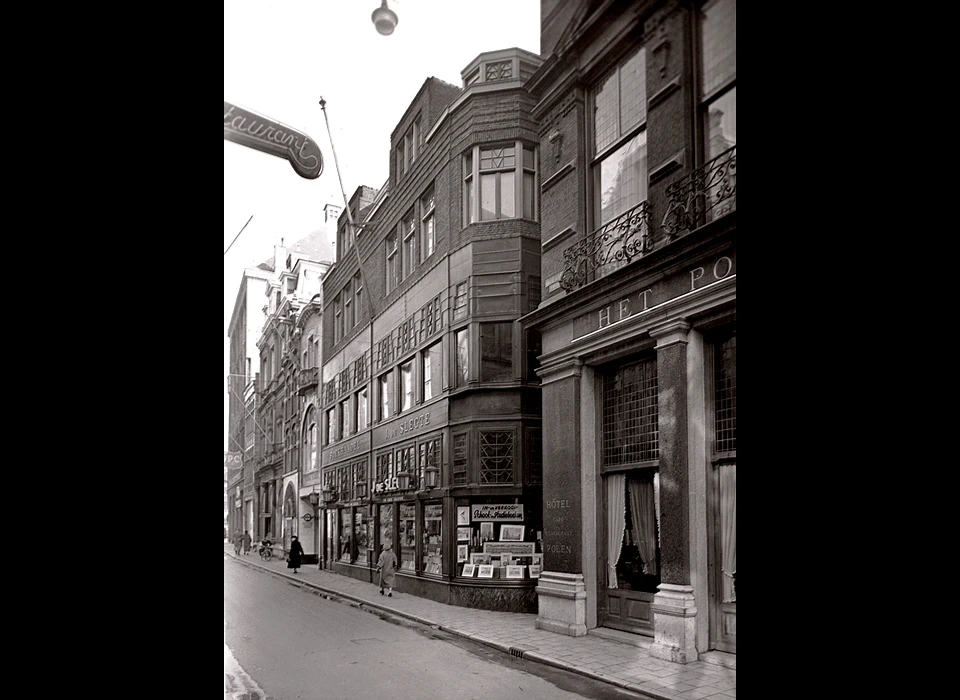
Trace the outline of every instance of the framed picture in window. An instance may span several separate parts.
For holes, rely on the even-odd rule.
[[[506,579],[524,579],[524,566],[515,566],[511,565],[506,567]]]
[[[532,579],[537,578],[537,580],[540,576],[541,567],[538,565],[530,565],[528,568],[530,578]]]
[[[470,506],[457,506],[457,526],[469,525],[470,521]]]
[[[515,525],[503,524],[500,528],[500,542],[519,542],[523,541],[524,525]]]
[[[493,579],[493,570],[494,568],[492,564],[484,564],[479,566],[477,577],[480,578],[486,578]]]
[[[487,553],[471,553],[469,556],[471,564],[477,565],[486,564],[492,564],[492,555]]]
[[[457,542],[469,542],[471,538],[472,531],[470,527],[457,527]]]
[[[462,571],[462,577],[473,577],[475,573],[475,566],[472,564],[465,564]]]
[[[481,542],[484,541],[493,540],[493,522],[482,522],[480,525],[480,534]]]
[[[468,561],[468,545],[458,545],[457,550],[457,559],[458,563]]]

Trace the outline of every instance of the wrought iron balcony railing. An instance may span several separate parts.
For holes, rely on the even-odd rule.
[[[610,273],[648,252],[651,245],[648,202],[644,201],[604,225],[564,251],[565,268],[559,283],[564,290],[569,291]]]
[[[669,200],[668,207],[661,224],[664,233],[673,238],[685,232],[693,230],[727,213],[736,209],[736,145],[691,173],[667,187],[666,193]]]

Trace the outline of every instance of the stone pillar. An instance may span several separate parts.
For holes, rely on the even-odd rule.
[[[689,498],[687,389],[688,383],[687,343],[690,325],[682,320],[672,320],[651,329],[650,335],[656,338],[658,390],[659,466],[661,512],[660,536],[661,552],[661,582],[652,606],[654,621],[654,642],[649,649],[652,656],[680,663],[687,663],[698,659],[696,644],[696,602],[691,583],[690,552],[691,515]]]
[[[577,636],[586,635],[586,594],[582,569],[582,510],[580,448],[580,386],[582,361],[570,358],[556,365],[540,368],[543,414],[543,536],[544,564],[537,588],[538,606],[537,628]]]

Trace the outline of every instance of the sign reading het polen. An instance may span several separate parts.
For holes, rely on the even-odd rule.
[[[317,179],[323,171],[323,158],[318,146],[305,134],[288,126],[259,114],[224,101],[224,139],[288,160],[296,172],[302,177],[308,179]]]

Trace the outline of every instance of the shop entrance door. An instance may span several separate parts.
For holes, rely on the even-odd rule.
[[[659,568],[659,551],[655,502],[654,473],[650,470],[632,470],[627,472],[609,474],[604,477],[605,549],[603,588],[599,601],[598,619],[603,626],[653,637],[653,599],[660,581]]]
[[[710,554],[710,648],[736,654],[736,463],[713,464],[711,471],[709,524]]]

